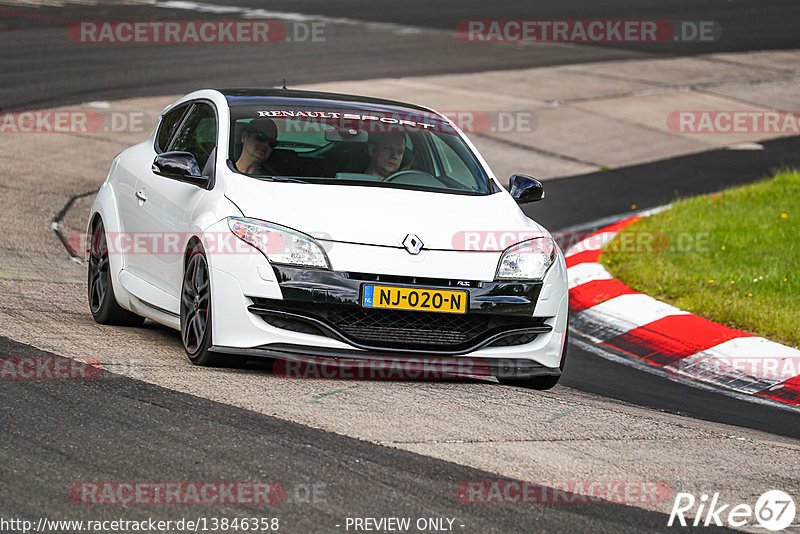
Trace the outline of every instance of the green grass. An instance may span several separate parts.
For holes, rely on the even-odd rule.
[[[800,203],[800,171],[781,171],[773,177],[750,185],[725,190],[716,194],[676,201],[670,209],[634,223],[605,247],[600,262],[616,277],[634,289],[716,322],[796,347],[800,346]]]

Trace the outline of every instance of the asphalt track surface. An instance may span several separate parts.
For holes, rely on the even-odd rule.
[[[523,206],[525,213],[549,229],[562,229],[582,225],[615,215],[630,215],[633,204],[637,210],[645,210],[665,205],[677,199],[715,192],[724,188],[740,185],[771,176],[776,170],[800,166],[799,137],[787,137],[760,143],[764,150],[733,150],[725,148],[606,171],[602,171],[573,177],[550,179],[545,182],[546,197],[544,201]]]
[[[498,480],[498,476],[419,455],[380,446],[107,373],[102,380],[76,381],[2,381],[0,423],[3,433],[0,496],[3,516],[34,517],[45,515],[83,519],[138,518],[155,515],[165,519],[208,514],[208,508],[192,507],[124,510],[114,507],[76,508],[65,491],[76,480],[186,480],[247,480],[278,481],[286,486],[291,498],[274,508],[289,531],[333,531],[346,516],[457,517],[465,532],[566,531],[666,530],[666,515],[617,504],[560,506],[464,505],[455,498],[452,486],[464,480]],[[342,36],[312,50],[286,43],[269,56],[237,44],[221,52],[222,47],[146,45],[129,47],[80,45],[64,41],[65,20],[221,20],[224,16],[138,6],[42,8],[1,5],[0,108],[21,109],[112,98],[186,92],[202,85],[275,85],[282,73],[295,83],[521,67],[625,58],[800,46],[796,1],[758,3],[689,1],[675,3],[637,2],[635,9],[623,2],[538,3],[534,13],[525,1],[497,5],[474,1],[432,7],[426,3],[373,2],[366,8],[355,2],[273,2],[269,8],[431,28],[432,33],[412,44],[378,32]],[[796,138],[765,143],[765,152],[719,151],[598,174],[549,181],[547,201],[531,206],[528,213],[550,228],[564,228],[628,211],[633,203],[642,208],[661,205],[679,196],[702,193],[755,179],[782,165],[800,165]],[[628,19],[637,17],[720,21],[726,38],[704,46],[678,43],[666,47],[543,45],[538,46],[488,45],[466,50],[467,44],[449,41],[442,47],[438,30],[449,30],[465,18]],[[664,380],[643,371],[604,360],[572,346],[563,385],[657,409],[800,438],[800,414],[749,403]],[[38,350],[0,337],[0,356],[49,356]],[[291,491],[320,480],[326,483],[325,499],[307,503]],[[243,505],[214,508],[214,515],[236,517],[265,513]],[[241,1],[234,5],[255,7],[257,2]]]
[[[332,2],[317,0],[262,2],[247,0],[239,2],[202,2],[214,8],[182,10],[163,6],[176,4],[158,0],[154,5],[124,1],[101,5],[55,0],[35,8],[36,0],[11,0],[0,3],[0,73],[0,110],[29,109],[107,99],[166,94],[184,94],[201,87],[278,86],[284,78],[291,85],[328,81],[507,69],[619,59],[800,47],[800,34],[796,31],[800,8],[795,0],[684,0],[676,2],[615,0],[598,3],[590,0],[531,2],[520,0],[504,2],[438,2],[356,1]],[[221,13],[219,7],[248,9],[267,8],[271,11],[320,15],[325,21],[323,42],[294,41],[271,44],[94,44],[73,42],[68,36],[69,23],[88,21],[243,20],[243,12]],[[723,31],[718,39],[710,42],[608,43],[604,44],[540,43],[525,45],[510,43],[464,43],[454,36],[458,22],[471,19],[586,20],[622,20],[715,21]],[[377,23],[373,25],[330,23],[336,18]],[[294,35],[293,22],[285,22],[290,35]]]
[[[614,503],[580,503],[531,506],[461,503],[454,490],[464,480],[505,480],[493,474],[370,443],[221,404],[111,374],[96,380],[32,380],[4,381],[1,393],[4,461],[0,462],[0,493],[4,517],[39,517],[104,520],[122,517],[129,520],[209,517],[209,505],[145,506],[120,510],[120,506],[75,506],[67,492],[73,483],[122,480],[181,481],[190,473],[194,481],[229,481],[278,482],[286,488],[286,501],[272,505],[211,505],[215,517],[280,517],[283,532],[342,532],[347,517],[409,517],[456,518],[454,531],[465,532],[581,532],[590,524],[593,532],[619,532],[634,524],[643,531],[668,531],[664,515]],[[0,354],[47,359],[55,356],[0,337]]]

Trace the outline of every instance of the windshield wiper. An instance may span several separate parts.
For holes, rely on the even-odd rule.
[[[279,182],[305,183],[309,183],[308,181],[293,177],[285,176],[259,176],[255,175],[254,177],[260,179]]]

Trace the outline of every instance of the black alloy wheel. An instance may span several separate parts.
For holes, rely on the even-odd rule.
[[[98,217],[93,224],[89,244],[88,282],[87,286],[89,307],[95,321],[101,324],[128,326],[141,326],[144,321],[143,317],[123,308],[118,304],[114,292],[109,253],[102,219]]]
[[[181,336],[184,348],[191,362],[196,365],[205,366],[211,366],[218,365],[222,360],[220,356],[212,353],[208,350],[211,346],[212,319],[211,296],[211,284],[208,263],[202,247],[198,242],[194,247],[188,257],[182,285],[180,303],[180,318]]]

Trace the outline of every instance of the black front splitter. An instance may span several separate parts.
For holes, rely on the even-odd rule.
[[[317,366],[324,371],[331,371],[331,378],[343,377],[358,378],[392,377],[415,379],[428,377],[439,378],[456,378],[490,376],[501,378],[529,378],[537,376],[559,376],[562,371],[558,368],[549,368],[529,359],[472,357],[464,356],[457,357],[432,354],[409,354],[385,352],[338,349],[281,343],[277,343],[248,348],[213,346],[208,350],[215,353],[261,358],[267,358],[295,364],[295,371],[301,368],[297,366]],[[357,376],[352,376],[353,369],[363,371]],[[352,375],[348,376],[342,373],[349,371]]]

